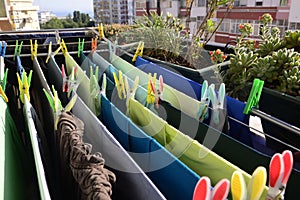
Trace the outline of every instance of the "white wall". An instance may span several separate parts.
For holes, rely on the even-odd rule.
[[[300,1],[298,0],[292,0],[291,3],[290,7],[289,22],[298,22],[299,24],[300,20],[300,14],[299,10],[300,6]]]

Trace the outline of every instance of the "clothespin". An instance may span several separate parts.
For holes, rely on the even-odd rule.
[[[208,118],[208,109],[210,101],[209,97],[208,96],[208,82],[209,81],[205,80],[202,85],[201,93],[201,97],[200,104],[201,104],[199,108],[198,115],[200,121],[204,121],[203,120]]]
[[[16,56],[20,56],[23,43],[23,40],[19,46],[18,44],[18,40],[16,40],[16,45],[13,60],[14,58],[14,61]]]
[[[85,39],[84,38],[81,43],[81,39],[79,37],[78,46],[78,58],[80,58],[80,56],[84,49],[84,43]]]
[[[1,74],[0,81],[0,85],[5,92],[6,88],[6,85],[8,73],[8,68],[4,71],[6,72],[2,74],[2,71]]]
[[[139,42],[139,44],[136,51],[134,56],[133,57],[132,62],[135,62],[138,56],[142,57],[143,53],[144,46],[144,42]]]
[[[37,49],[38,47],[37,40],[35,40],[34,46],[31,39],[30,41],[31,51],[31,58],[33,61],[34,57],[38,56],[37,55]]]
[[[20,99],[23,104],[24,102],[24,96],[25,94],[30,102],[30,97],[29,90],[31,82],[32,75],[32,71],[31,69],[27,78],[27,74],[24,70],[22,78],[20,78],[20,76],[17,72],[18,83],[19,83]]]
[[[249,114],[253,107],[256,108],[257,108],[259,102],[263,87],[264,83],[265,82],[259,79],[254,79],[253,85],[247,102],[244,110],[244,114]]]
[[[150,83],[153,91],[154,91],[155,97],[155,104],[158,109],[159,105],[159,101],[162,99],[163,89],[163,78],[161,74],[159,77],[159,84],[158,86],[154,83],[156,83],[156,77],[154,81],[150,79]],[[158,87],[158,88],[157,90],[156,87]]]
[[[75,93],[79,85],[83,79],[83,75],[79,80],[79,77],[77,77],[77,67],[72,68],[71,74],[68,76],[67,77],[66,72],[64,66],[63,64],[62,67],[62,72],[63,86],[62,91],[68,93],[68,98],[73,90]]]
[[[5,57],[7,44],[5,41],[0,41],[0,56],[4,58]]]
[[[65,43],[63,39],[62,40],[60,43],[61,49],[64,55],[69,52],[68,51],[68,50]]]
[[[124,79],[126,94],[127,98],[126,99],[126,105],[128,109],[129,103],[130,98],[134,98],[136,91],[138,87],[139,81],[139,76],[135,76],[137,77],[135,79],[132,87],[130,87],[127,76],[125,76]]]
[[[54,114],[54,122],[55,130],[57,130],[57,126],[59,117],[62,111],[66,111],[67,112],[71,110],[75,104],[77,99],[77,94],[74,95],[65,108],[63,108],[60,99],[58,98],[58,94],[53,85],[52,86],[53,95],[50,90],[50,93],[48,93],[44,88],[43,90],[52,109]]]
[[[103,78],[102,82],[101,89],[100,93],[105,96],[106,96],[106,92],[107,82],[106,73],[104,73],[102,77]]]
[[[101,104],[101,100],[100,91],[101,93],[100,87],[98,83],[98,71],[99,73],[98,67],[96,67],[94,75],[92,66],[90,66],[90,94],[92,99],[93,99],[95,107],[96,115],[97,116],[101,115],[100,114]]]
[[[148,75],[148,81],[147,92],[146,103],[146,107],[150,107],[148,106],[154,103],[155,103],[155,91],[152,86],[151,81],[153,80],[150,80],[155,78],[154,83],[156,80],[156,73],[155,73],[153,78],[150,72]]]
[[[122,99],[126,99],[125,84],[124,85],[123,75],[121,70],[119,70],[119,79],[117,76],[115,72],[113,72],[114,82],[115,80],[115,85],[117,89],[119,98]]]
[[[55,36],[57,44],[60,44],[61,42],[61,38],[59,34],[59,32],[57,29],[55,32]]]
[[[225,93],[225,85],[223,82],[220,86],[218,94],[218,98],[215,89],[215,85],[213,84],[210,85],[208,89],[208,95],[212,103],[213,114],[212,115],[213,119],[215,123],[215,124],[219,124],[219,111],[220,109],[224,109]]]
[[[91,48],[92,52],[95,52],[97,49],[97,42],[98,38],[96,37],[94,38],[92,38]]]
[[[99,39],[101,40],[105,37],[104,32],[104,28],[102,23],[100,23],[99,25],[98,23],[98,27]]]
[[[2,89],[5,91],[6,82],[7,78],[7,72],[8,74],[7,70],[8,70],[7,68],[5,72],[5,67],[4,58],[5,56],[7,43],[5,42],[1,42],[0,40],[0,82],[2,86]]]
[[[8,99],[4,91],[4,90],[0,84],[0,96],[5,100],[3,101],[8,102]]]

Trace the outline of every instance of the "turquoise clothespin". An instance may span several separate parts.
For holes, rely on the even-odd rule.
[[[215,85],[213,84],[210,85],[208,89],[208,95],[212,103],[213,114],[212,115],[213,119],[215,123],[215,124],[219,124],[219,111],[220,109],[224,109],[225,93],[225,85],[223,82],[220,86],[218,94],[218,98],[215,89]]]
[[[208,109],[210,101],[209,97],[208,96],[208,82],[209,81],[205,80],[202,85],[201,93],[200,108],[199,106],[198,117],[200,121],[203,121],[205,117],[206,120],[208,117]]]
[[[253,107],[257,108],[259,102],[263,87],[264,83],[265,82],[261,80],[256,78],[257,79],[254,79],[253,85],[244,110],[244,114],[249,114],[251,111]]]
[[[20,56],[23,43],[23,40],[19,46],[18,44],[18,40],[16,40],[16,45],[13,59],[14,61],[16,56]]]
[[[81,43],[81,39],[79,37],[78,46],[78,57],[79,59],[81,54],[84,50],[84,43],[85,39],[84,38]]]
[[[3,90],[5,91],[7,78],[8,70],[7,68],[5,71],[5,66],[4,59],[6,52],[7,43],[5,42],[1,42],[0,40],[0,82]]]

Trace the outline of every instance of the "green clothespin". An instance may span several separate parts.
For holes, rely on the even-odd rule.
[[[20,97],[21,102],[24,104],[24,96],[25,94],[30,102],[30,95],[29,90],[31,82],[32,74],[33,71],[31,69],[29,74],[27,78],[27,74],[24,69],[22,79],[20,77],[18,73],[17,72],[17,77],[19,85]]]
[[[80,58],[80,56],[84,49],[84,43],[85,39],[84,38],[81,43],[81,39],[79,37],[78,48],[78,58]]]
[[[95,70],[95,75],[93,72],[93,68],[94,67],[90,66],[90,94],[92,99],[93,99],[95,107],[96,116],[99,116],[100,114],[101,104],[100,87],[98,83],[98,74],[99,70],[97,66]]]
[[[44,88],[43,90],[52,109],[54,114],[54,122],[55,130],[57,130],[57,126],[59,118],[60,115],[62,111],[66,111],[67,112],[71,110],[74,106],[76,102],[77,98],[77,94],[75,94],[66,106],[67,107],[63,108],[60,100],[58,96],[58,94],[53,85],[52,84],[52,89],[53,93],[48,93]]]
[[[8,73],[8,68],[6,69],[4,74],[1,73],[0,76],[0,82],[3,90],[5,91],[6,89],[6,85]]]
[[[244,110],[244,114],[249,114],[251,111],[253,107],[257,107],[258,103],[259,102],[263,87],[264,83],[265,82],[261,80],[256,78],[257,79],[254,79],[253,85],[251,91],[246,105]]]
[[[16,45],[13,59],[14,61],[16,56],[20,56],[23,43],[23,40],[19,46],[18,44],[18,40],[16,40]]]

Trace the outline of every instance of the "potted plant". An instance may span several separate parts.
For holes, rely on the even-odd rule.
[[[236,44],[234,48],[234,54],[230,54],[230,63],[227,70],[222,72],[223,80],[227,87],[227,91],[229,95],[242,101],[247,101],[249,93],[249,86],[256,77],[264,81],[264,87],[259,105],[261,110],[294,126],[300,127],[300,67],[300,52],[299,54],[300,35],[299,31],[286,31],[283,38],[280,37],[280,31],[276,26],[272,28],[272,17],[268,14],[264,14],[261,18],[262,26],[259,40],[250,40],[248,39],[253,30],[252,26],[248,23],[240,25],[241,36],[237,37]],[[273,136],[298,148],[300,143],[300,136],[296,134],[283,129],[273,123],[262,120],[263,127],[265,132]],[[267,143],[274,148],[280,150],[283,146],[276,142],[275,146],[267,136]]]

